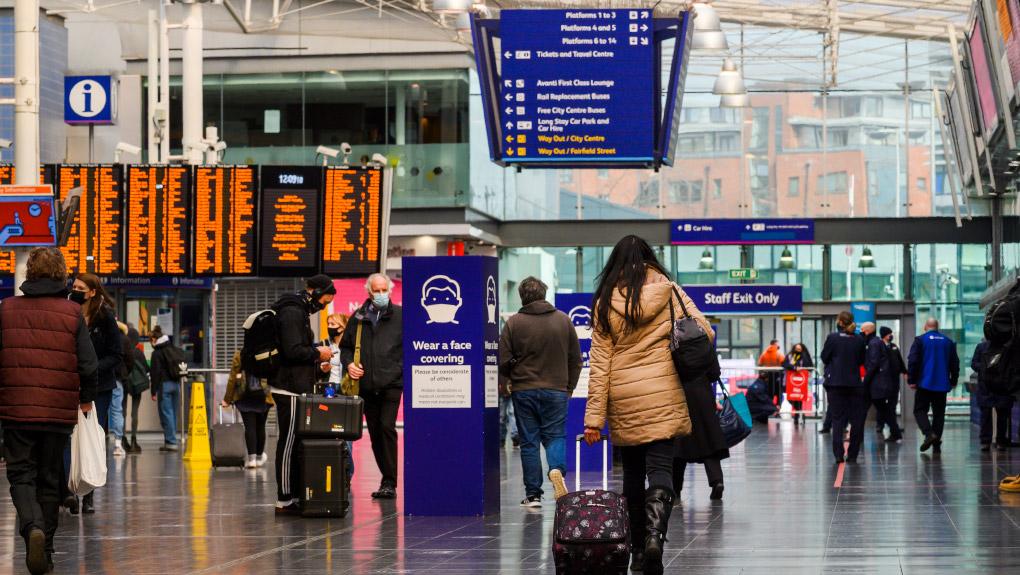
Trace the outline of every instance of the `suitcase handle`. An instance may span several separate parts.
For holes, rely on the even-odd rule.
[[[601,435],[599,440],[602,444],[602,491],[608,491],[608,437],[605,435]],[[575,461],[575,491],[580,491],[580,474],[581,469],[580,460],[580,455],[581,445],[584,441],[584,434],[579,434],[576,438]]]
[[[236,407],[232,403],[231,406],[232,424],[237,423],[237,412]],[[220,424],[223,424],[223,409],[222,404],[219,404],[218,407],[219,416],[219,420]]]

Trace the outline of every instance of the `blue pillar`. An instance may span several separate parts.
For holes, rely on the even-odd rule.
[[[499,513],[500,481],[498,451],[498,260],[490,257],[463,256],[459,257],[409,257],[403,259],[404,327],[404,513],[408,515],[437,516],[469,516]]]
[[[564,294],[555,294],[555,303],[557,308],[567,314],[575,327],[579,340],[582,358],[582,372],[578,385],[569,401],[566,428],[567,447],[566,460],[568,474],[576,471],[575,451],[573,444],[574,438],[584,431],[584,418],[587,400],[589,369],[589,354],[591,347],[591,307],[593,293],[578,293]],[[602,471],[601,449],[588,449],[582,448],[580,457],[581,471]],[[611,459],[611,445],[609,445],[607,457]],[[607,428],[603,428],[603,434],[607,435]]]

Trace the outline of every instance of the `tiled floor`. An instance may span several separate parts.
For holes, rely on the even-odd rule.
[[[761,427],[724,464],[726,491],[724,501],[712,504],[700,465],[689,470],[681,505],[674,510],[667,550],[668,574],[894,573],[1015,573],[1020,566],[1020,495],[1000,495],[996,483],[1009,469],[1020,470],[1020,452],[981,454],[976,447],[976,430],[963,420],[950,421],[942,456],[919,455],[913,432],[902,445],[878,443],[870,429],[861,462],[846,469],[842,488],[833,488],[838,470],[831,462],[828,436],[818,436],[814,423],[796,430],[788,420]],[[141,455],[110,463],[110,483],[96,495],[98,514],[82,518],[63,515],[57,542],[56,573],[98,573],[165,574],[332,573],[371,574],[413,573],[478,574],[553,573],[549,550],[553,506],[530,512],[517,506],[521,493],[517,452],[506,449],[502,515],[482,518],[404,518],[400,502],[373,502],[368,495],[379,481],[366,437],[356,448],[358,464],[352,514],[343,520],[275,519],[272,508],[276,493],[271,469],[190,471],[176,457],[159,453],[151,443]],[[1,504],[0,573],[24,573],[24,549],[14,532],[14,512],[9,503]]]

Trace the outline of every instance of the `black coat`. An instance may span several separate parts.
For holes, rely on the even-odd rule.
[[[845,332],[834,332],[827,337],[821,355],[821,360],[825,364],[824,383],[825,387],[863,387],[860,370],[864,363],[866,346],[863,338],[855,334],[849,334]]]
[[[702,462],[706,459],[724,459],[730,456],[720,425],[716,409],[716,401],[713,384],[705,379],[700,379],[690,382],[682,382],[692,429],[690,435],[678,438],[675,443],[675,457],[690,462]]]
[[[767,383],[760,378],[754,381],[747,389],[745,395],[750,413],[753,420],[762,423],[767,423],[769,417],[775,414],[778,410],[769,393]]]
[[[880,337],[871,337],[867,343],[865,365],[865,375],[864,380],[865,386],[869,389],[870,397],[874,399],[892,399],[898,396],[900,384],[900,377],[899,362],[893,356],[893,351]]]
[[[391,303],[386,309],[379,312],[372,307],[370,301],[366,301],[350,319],[340,342],[341,362],[346,372],[354,357],[358,326],[362,325],[360,362],[365,371],[365,376],[359,381],[359,392],[362,396],[367,393],[378,393],[388,389],[403,389],[403,358],[402,307]],[[378,314],[377,321],[373,321],[374,314]]]
[[[92,325],[88,326],[91,340],[98,359],[98,372],[99,380],[97,392],[109,391],[115,389],[123,361],[122,334],[117,324],[112,310],[104,306],[98,312]]]
[[[270,381],[271,387],[297,394],[311,394],[321,371],[319,367],[320,359],[309,319],[310,312],[309,299],[306,293],[282,295],[272,307],[276,314],[278,333],[279,349],[281,356],[280,366]]]
[[[1004,410],[1011,409],[1014,402],[1014,396],[995,394],[989,391],[982,376],[985,364],[984,356],[989,344],[986,340],[982,340],[977,346],[972,357],[971,366],[972,370],[977,374],[978,381],[977,392],[977,399],[979,407],[987,409],[995,409]]]

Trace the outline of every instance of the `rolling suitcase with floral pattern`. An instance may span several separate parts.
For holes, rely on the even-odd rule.
[[[602,489],[580,490],[580,473],[575,471],[575,491],[560,497],[556,503],[552,548],[557,575],[583,574],[588,575],[601,574],[626,575],[629,566],[630,538],[626,499],[621,495],[608,490],[608,477],[607,444],[603,436],[603,476]],[[575,454],[576,470],[580,470],[580,449],[583,436],[579,434]]]

